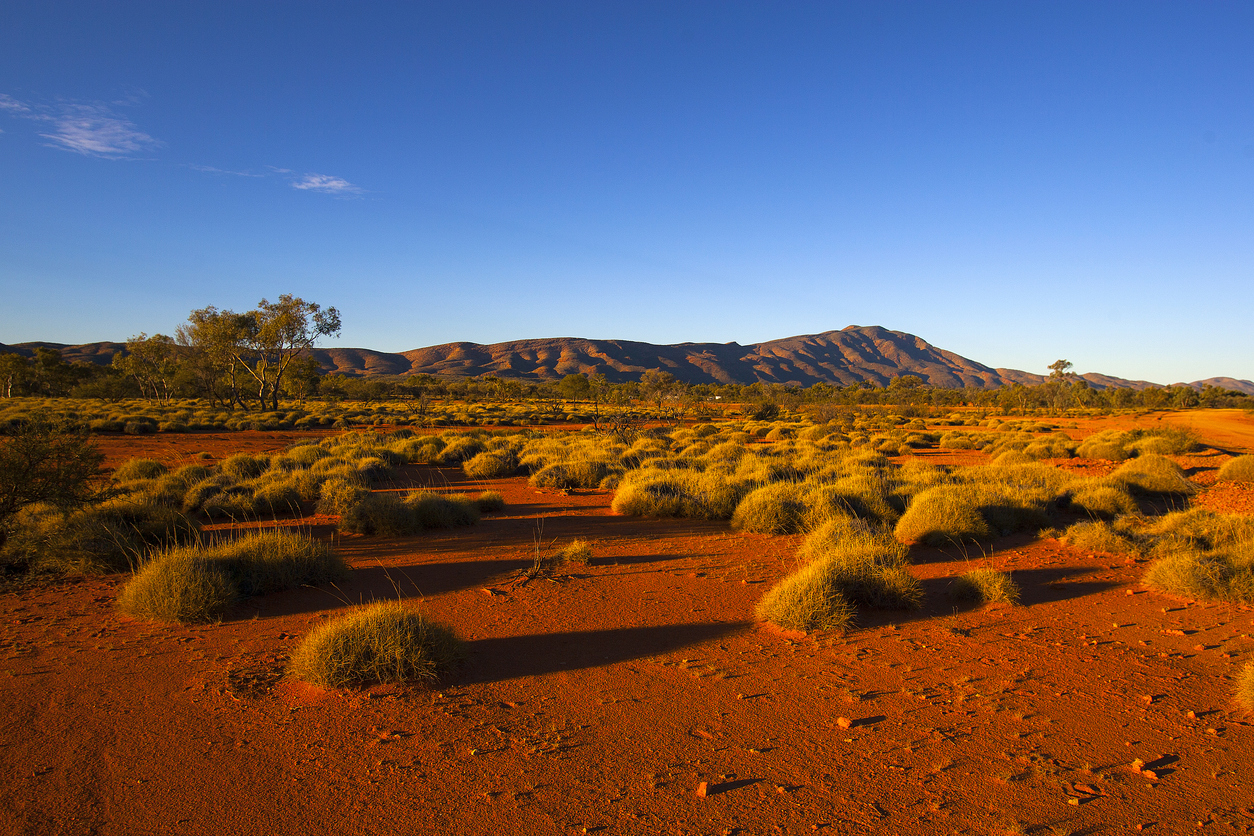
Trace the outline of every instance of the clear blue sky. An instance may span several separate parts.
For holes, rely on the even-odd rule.
[[[6,0],[0,13],[0,342],[121,340],[141,331],[171,333],[193,307],[247,308],[286,291],[342,310],[345,330],[335,345],[402,350],[454,340],[485,342],[547,336],[748,343],[860,324],[906,331],[981,362],[1042,373],[1060,357],[1085,370],[1168,383],[1219,375],[1254,379],[1254,6],[1231,2],[727,3],[65,3]]]

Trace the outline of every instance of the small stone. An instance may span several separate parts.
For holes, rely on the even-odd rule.
[[[1186,717],[1189,719],[1197,719],[1197,715],[1196,715],[1195,711],[1191,710],[1186,713]]]
[[[1068,800],[1068,804],[1074,806],[1078,806],[1080,803],[1080,799],[1076,797],[1069,797]]]
[[[1141,775],[1151,780],[1157,780],[1157,774],[1152,770],[1142,769],[1140,772]]]
[[[844,729],[848,729],[852,727],[852,722],[849,718],[845,717],[839,717],[837,720],[837,724],[840,728]]]
[[[1151,695],[1143,695],[1141,698],[1144,703],[1151,704],[1154,702],[1154,697]]]
[[[1133,761],[1130,765],[1131,771],[1138,773],[1142,772],[1145,762],[1138,758]]]
[[[700,782],[696,789],[696,797],[703,798],[707,797],[708,789],[708,782]]]

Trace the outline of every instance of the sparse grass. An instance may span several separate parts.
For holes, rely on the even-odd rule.
[[[1254,455],[1247,454],[1230,459],[1220,467],[1217,476],[1217,481],[1229,481],[1250,484],[1254,484]]]
[[[463,644],[451,629],[430,620],[420,612],[399,602],[388,601],[362,607],[344,617],[321,626],[309,634],[293,652],[289,669],[293,676],[323,687],[361,686],[385,682],[405,682],[434,679],[455,665],[464,655]]]
[[[954,579],[949,593],[955,600],[980,602],[981,604],[996,603],[1016,604],[1019,600],[1020,590],[1011,577],[1010,573],[998,571],[991,568],[980,568],[965,573]]]
[[[220,617],[239,599],[309,584],[314,585],[341,581],[347,576],[348,566],[323,543],[288,532],[265,532],[210,546],[196,545],[177,547],[156,556],[128,582],[117,602],[123,612],[135,617],[178,622],[204,622]]]
[[[569,564],[576,565],[586,565],[591,561],[593,554],[591,544],[581,539],[576,539],[558,551],[553,558],[554,564],[559,565]]]

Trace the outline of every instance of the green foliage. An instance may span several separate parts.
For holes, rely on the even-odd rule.
[[[290,670],[296,677],[323,687],[361,686],[384,682],[403,682],[433,679],[454,666],[464,655],[463,644],[449,628],[429,620],[425,615],[399,602],[382,602],[359,608],[344,617],[318,627],[305,638],[291,656]]]
[[[101,489],[103,456],[96,448],[85,431],[70,424],[38,413],[10,425],[7,436],[0,438],[0,537],[7,518],[25,506],[34,503],[48,503],[67,508],[99,500],[103,495]]]

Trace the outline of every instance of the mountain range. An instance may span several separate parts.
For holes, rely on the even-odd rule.
[[[995,388],[1016,383],[1035,385],[1046,379],[1042,374],[987,366],[930,344],[917,336],[876,326],[850,326],[842,329],[748,345],[734,343],[686,343],[663,345],[614,339],[554,338],[519,340],[488,345],[466,342],[454,342],[396,353],[360,348],[315,348],[312,354],[326,372],[358,377],[418,374],[464,377],[492,374],[502,377],[536,381],[555,380],[572,373],[603,373],[612,382],[632,381],[648,370],[665,370],[683,382],[713,384],[761,382],[809,386],[820,382],[843,386],[863,381],[885,385],[895,376],[916,375],[929,385],[944,388]],[[64,359],[107,364],[124,343],[102,342],[77,345],[45,343],[0,344],[0,352],[13,351],[30,357],[40,345],[60,350]],[[1140,389],[1162,385],[1142,380],[1128,380],[1097,373],[1079,374],[1095,388],[1122,387]],[[1199,389],[1209,384],[1254,395],[1254,381],[1217,377],[1183,384]]]

